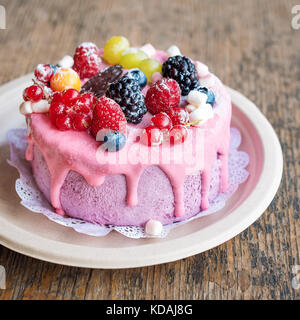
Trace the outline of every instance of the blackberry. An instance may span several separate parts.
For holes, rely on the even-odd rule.
[[[188,95],[189,92],[194,89],[197,88],[199,79],[197,71],[194,65],[188,57],[177,55],[178,56],[173,56],[169,58],[164,63],[162,67],[163,77],[171,78],[177,81],[179,85],[181,90],[181,94],[184,96]]]
[[[125,116],[127,121],[134,124],[137,124],[141,122],[144,115],[146,114],[147,110],[144,99],[144,95],[142,93],[140,89],[139,82],[136,80],[129,77],[125,75],[117,81],[111,83],[106,93],[107,96],[112,99],[119,104]]]

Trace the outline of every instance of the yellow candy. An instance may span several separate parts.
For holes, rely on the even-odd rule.
[[[108,63],[113,65],[118,64],[120,63],[121,57],[123,52],[128,49],[130,45],[128,40],[125,37],[121,36],[114,36],[106,42],[104,49],[103,57]]]
[[[78,91],[80,91],[81,87],[81,81],[79,76],[76,71],[70,68],[60,68],[53,76],[50,81],[50,86],[53,91],[56,91],[63,92],[64,90],[72,88]]]
[[[158,72],[162,73],[162,66],[158,60],[154,59],[146,59],[142,61],[138,67],[140,70],[144,72],[147,78],[148,82],[152,81],[151,80],[151,77],[153,73]]]
[[[135,51],[137,52],[130,52],[125,54],[121,56],[120,63],[124,69],[130,69],[138,67],[140,63],[144,60],[148,58],[147,54],[140,50]]]

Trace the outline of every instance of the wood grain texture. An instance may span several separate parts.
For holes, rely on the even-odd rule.
[[[260,219],[240,235],[218,247],[201,254],[172,263],[143,268],[120,270],[96,270],[66,267],[39,261],[13,252],[0,246],[0,262],[7,270],[7,290],[0,290],[0,299],[201,299],[300,299],[300,291],[292,288],[292,267],[300,264],[299,160],[300,120],[300,32],[291,28],[293,0],[226,0],[198,0],[192,1],[170,0],[131,0],[73,1],[1,0],[7,11],[7,30],[0,30],[0,84],[32,71],[35,65],[42,62],[56,62],[66,53],[72,54],[76,45],[84,41],[94,41],[101,47],[110,36],[120,34],[127,36],[132,43],[139,44],[150,42],[159,48],[165,49],[172,44],[178,44],[185,54],[202,61],[229,86],[245,94],[258,105],[274,127],[280,139],[284,154],[284,174],[280,189],[272,203]]]

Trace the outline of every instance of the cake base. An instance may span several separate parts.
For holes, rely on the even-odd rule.
[[[140,199],[137,205],[133,207],[129,206],[126,201],[127,191],[125,176],[121,174],[107,175],[102,185],[94,187],[87,183],[85,179],[78,173],[74,171],[69,172],[61,188],[60,199],[63,210],[68,216],[90,222],[103,225],[130,226],[143,226],[150,219],[158,220],[164,225],[179,221],[185,220],[199,213],[201,204],[201,177],[200,173],[186,176],[184,183],[184,197],[185,215],[177,218],[174,214],[174,197],[171,184],[165,173],[157,166],[149,166],[143,172],[140,178],[138,188],[138,199]],[[34,156],[32,162],[33,173],[38,186],[45,196],[50,202],[50,193],[51,179],[48,167],[41,152],[35,144],[34,149]],[[209,201],[211,201],[218,195],[220,176],[220,161],[216,158],[212,166],[209,196]]]

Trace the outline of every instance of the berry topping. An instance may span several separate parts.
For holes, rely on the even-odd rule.
[[[140,69],[136,68],[134,69],[129,70],[126,74],[127,77],[137,80],[141,89],[143,89],[147,84],[147,78],[145,74]]]
[[[51,98],[51,102],[57,102],[61,101],[62,97],[63,97],[63,93],[59,92],[55,92],[52,96]]]
[[[212,106],[214,105],[215,101],[215,96],[212,90],[211,90],[206,87],[197,87],[196,90],[207,95],[207,99],[206,103],[211,105]]]
[[[64,131],[72,129],[71,117],[68,115],[64,114],[62,115],[58,115],[56,118],[55,124],[58,129],[62,131]]]
[[[96,137],[99,130],[104,129],[110,129],[115,131],[119,131],[126,134],[126,128],[127,122],[123,112],[119,105],[113,100],[104,96],[99,99],[94,108],[91,129],[92,134]]]
[[[188,57],[178,55],[177,56],[173,56],[168,59],[163,65],[162,70],[163,76],[169,78],[176,80],[180,86],[181,90],[181,94],[184,96],[188,95],[189,92],[194,89],[197,88],[199,79],[197,71],[194,65]]]
[[[138,66],[140,70],[144,72],[147,78],[148,82],[150,82],[152,77],[153,73],[158,72],[162,73],[162,66],[158,60],[154,59],[145,59]]]
[[[164,78],[153,85],[147,92],[145,100],[147,108],[150,112],[154,114],[162,112],[168,112],[171,108],[178,107],[180,102],[180,89],[178,84],[175,80],[169,79]]]
[[[48,65],[51,67],[53,74],[54,75],[59,68],[59,66],[58,65],[50,64]]]
[[[120,36],[114,36],[107,41],[105,45],[104,50],[103,56],[106,61],[110,64],[116,65],[115,64],[120,64],[121,57],[124,51],[128,49],[130,45],[128,40],[124,37]]]
[[[123,69],[120,65],[115,65],[117,66],[112,66],[108,67],[87,81],[83,86],[81,90],[81,92],[90,92],[94,94],[97,98],[99,98],[104,95],[107,90],[109,85],[113,82],[119,79],[122,75]]]
[[[90,97],[76,93],[74,89],[69,89],[62,93],[55,93],[52,97],[52,99],[49,110],[49,116],[52,123],[60,130],[68,130],[72,129],[78,131],[83,131],[89,128],[91,123],[92,105],[92,101]]]
[[[63,94],[61,97],[62,97],[62,103],[67,106],[71,106],[74,105],[80,96],[80,94],[77,90],[73,89],[67,89]]]
[[[40,101],[43,97],[43,91],[41,87],[36,85],[33,85],[25,89],[23,93],[23,97],[25,101],[30,101],[34,103]]]
[[[70,68],[60,68],[52,77],[50,82],[50,86],[53,91],[58,91],[62,92],[68,89],[72,88],[80,92],[81,84],[80,78],[76,71]]]
[[[100,131],[101,138],[100,136],[100,140],[104,142],[103,143],[101,146],[105,151],[114,152],[121,150],[125,145],[126,143],[126,139],[123,133],[118,131],[110,130],[109,130],[102,134]],[[99,138],[99,135],[96,137]]]
[[[181,124],[181,125],[185,125],[188,121],[189,119],[189,115],[186,111],[185,109],[178,107],[174,107],[168,111],[168,116],[170,117],[173,126]]]
[[[141,50],[135,50],[135,52],[124,52],[122,56],[121,55],[120,63],[124,69],[130,69],[138,67],[140,63],[144,60],[148,58],[147,54],[145,53]]]
[[[43,83],[48,83],[51,79],[54,73],[53,70],[50,65],[46,64],[38,64],[34,71],[34,74],[37,80],[42,82]]]
[[[183,143],[187,137],[188,133],[188,129],[185,126],[181,125],[174,125],[169,132],[170,139],[170,143],[172,144],[176,144]]]
[[[172,125],[172,123],[170,117],[165,113],[159,113],[155,115],[154,115],[151,120],[151,125],[161,130],[164,129],[170,129]]]
[[[163,134],[161,130],[160,129],[153,126],[149,126],[143,130],[141,138],[141,142],[149,146],[157,146],[161,144],[163,140]]]
[[[123,111],[128,122],[136,124],[141,122],[143,117],[147,111],[145,103],[144,96],[141,91],[138,81],[127,76],[125,76],[110,85],[107,92],[107,96],[116,101],[120,106]]]
[[[100,71],[101,67],[101,59],[99,53],[100,52],[97,46],[94,44],[90,42],[84,42],[76,48],[74,56],[74,63],[73,68],[79,75],[81,79],[86,78],[90,78],[92,77]]]

